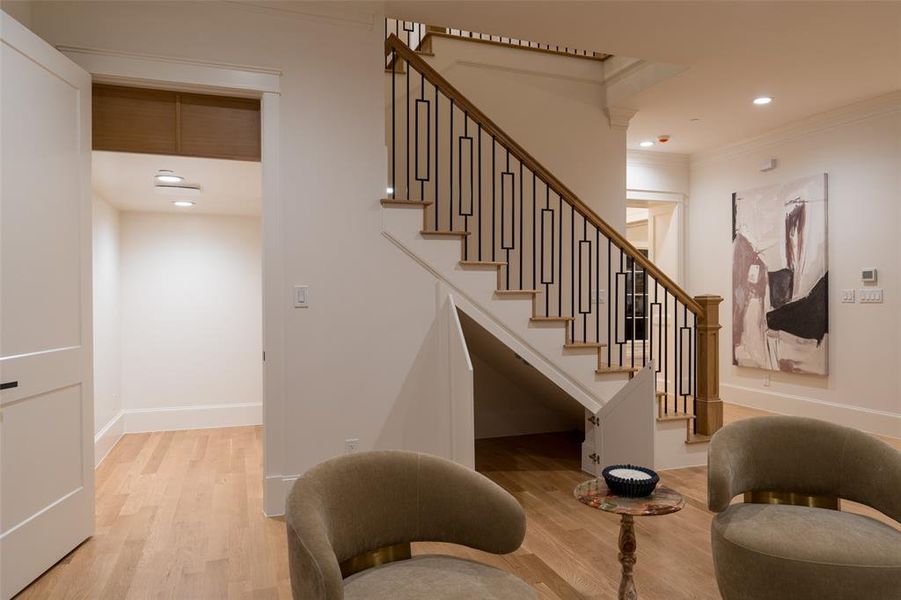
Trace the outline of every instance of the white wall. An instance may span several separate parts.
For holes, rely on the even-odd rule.
[[[123,430],[121,419],[122,404],[121,393],[120,331],[119,244],[120,212],[95,194],[93,201],[93,278],[94,377],[95,463],[99,461],[117,441]]]
[[[33,0],[0,0],[0,10],[4,11],[26,27],[31,28],[32,24],[32,10]]]
[[[692,157],[688,244],[689,291],[722,294],[720,359],[722,399],[782,413],[806,415],[854,425],[862,429],[901,437],[901,259],[898,235],[901,224],[901,92],[813,117],[749,142]],[[780,183],[824,172],[828,174],[829,376],[823,377],[776,373],[732,366],[731,345],[731,194],[739,190]],[[861,289],[860,270],[868,266],[880,269],[878,286],[885,289],[884,304],[843,304],[839,302],[842,288]],[[775,171],[759,172],[758,164],[773,156],[779,162]]]
[[[603,63],[599,62],[436,37],[432,42],[435,56],[427,60],[460,91],[566,185],[611,226],[622,232],[625,228],[625,128],[611,125],[605,113],[607,102]]]
[[[394,425],[405,417],[401,399],[428,398],[436,382],[411,376],[439,308],[434,278],[381,236],[379,201],[386,187],[384,120],[383,17],[379,3],[273,3],[259,4],[188,2],[41,2],[33,8],[33,24],[37,33],[54,44],[99,48],[193,60],[267,67],[281,70],[280,95],[264,112],[278,106],[278,128],[264,133],[264,146],[277,135],[272,155],[264,148],[265,284],[268,292],[264,320],[267,342],[264,456],[266,511],[271,515],[283,511],[285,489],[292,478],[318,462],[343,452],[345,438],[359,438],[362,451],[378,446],[430,450],[434,440],[423,434],[408,442]],[[311,308],[295,309],[290,306],[292,284],[311,285]],[[274,205],[266,205],[266,184],[274,184],[278,198]]]
[[[259,423],[261,419],[262,383],[261,283],[261,220],[250,217],[124,212],[120,216],[120,241],[122,389],[128,431],[139,431]]]

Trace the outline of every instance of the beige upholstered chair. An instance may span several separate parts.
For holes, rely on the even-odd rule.
[[[779,416],[743,420],[725,427],[714,436],[709,446],[709,508],[717,513],[712,524],[712,548],[717,581],[724,600],[829,600],[901,600],[901,531],[866,516],[811,506],[835,503],[840,498],[865,504],[898,521],[901,517],[901,452],[860,431],[812,419]],[[738,494],[746,494],[746,500],[768,496],[770,501],[793,501],[801,505],[765,503],[729,503]]]
[[[430,541],[455,543],[498,554],[515,551],[524,539],[526,523],[523,509],[510,494],[482,475],[450,461],[430,455],[399,451],[376,451],[339,457],[318,465],[297,480],[288,499],[286,513],[291,582],[295,600],[326,600],[353,599],[386,600],[439,599],[524,600],[538,597],[531,587],[515,576],[484,564],[442,555],[420,555],[410,559],[410,541]]]

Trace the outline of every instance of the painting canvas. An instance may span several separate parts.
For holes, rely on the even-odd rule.
[[[827,197],[826,174],[822,174],[783,184],[733,193],[733,365],[798,373],[827,375],[828,312],[827,295]]]

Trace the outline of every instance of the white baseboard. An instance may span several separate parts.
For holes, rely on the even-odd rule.
[[[285,476],[281,475],[274,475],[272,476],[266,476],[264,482],[264,515],[268,517],[274,517],[284,515],[287,496],[294,483],[300,476],[298,475]]]
[[[856,428],[870,433],[897,438],[901,433],[901,415],[887,412],[838,404],[807,397],[762,390],[731,384],[721,383],[721,396],[724,402],[741,405],[779,414],[814,418]]]
[[[262,423],[262,403],[243,403],[241,404],[228,404],[197,406],[162,407],[135,409],[124,410],[125,433],[134,433],[241,426],[258,425]]]
[[[105,457],[116,444],[125,432],[124,423],[124,411],[120,410],[117,414],[106,423],[95,435],[95,468],[97,468]]]

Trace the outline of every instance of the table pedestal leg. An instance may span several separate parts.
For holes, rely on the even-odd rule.
[[[637,600],[638,596],[633,579],[633,568],[637,560],[635,553],[636,547],[636,541],[634,531],[634,520],[632,515],[622,515],[620,532],[619,537],[619,560],[622,565],[622,573],[618,596],[619,600]]]

